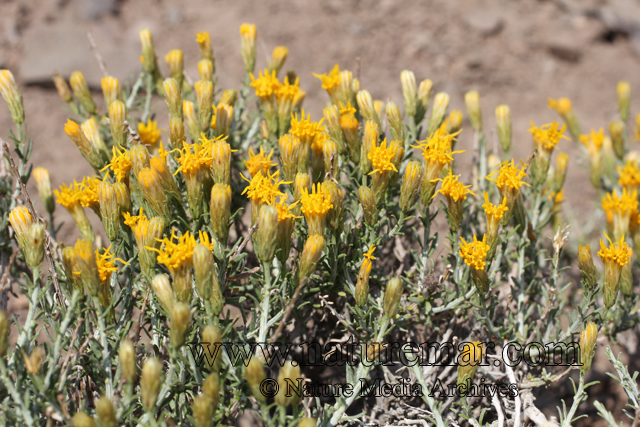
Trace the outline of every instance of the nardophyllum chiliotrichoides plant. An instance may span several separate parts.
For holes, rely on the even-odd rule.
[[[372,423],[419,418],[437,426],[502,422],[570,425],[588,394],[586,382],[598,335],[612,337],[637,325],[637,295],[632,283],[633,249],[640,253],[640,219],[638,214],[639,154],[627,151],[631,138],[640,138],[640,121],[636,121],[635,136],[627,130],[631,90],[625,82],[618,86],[619,118],[610,125],[609,136],[595,130],[583,135],[569,100],[549,101],[566,122],[531,127],[533,146],[527,160],[511,159],[511,112],[505,104],[495,108],[498,144],[487,144],[477,91],[467,92],[465,100],[474,141],[471,168],[458,166],[456,145],[464,113],[448,110],[449,94],[434,92],[430,79],[417,83],[413,71],[401,72],[404,114],[395,102],[374,100],[351,71],[336,68],[317,76],[330,97],[321,120],[312,121],[302,108],[305,95],[295,71],[282,72],[288,49],[277,46],[267,67],[256,74],[256,27],[246,24],[240,28],[242,57],[246,72],[240,90],[216,88],[215,63],[209,33],[196,34],[201,54],[196,83],[183,73],[183,51],[173,50],[164,57],[171,76],[162,76],[149,30],[140,32],[142,71],[131,87],[106,74],[102,81],[103,103],[96,104],[81,71],[74,72],[68,81],[56,74],[53,80],[71,116],[63,129],[96,173],[52,190],[48,171],[28,162],[35,144],[28,136],[22,98],[10,70],[0,70],[0,89],[16,129],[7,131],[12,149],[4,142],[0,179],[0,309],[21,292],[30,305],[23,319],[0,311],[0,424],[14,426],[206,426],[231,424],[250,411],[267,426],[331,426],[352,418]],[[563,152],[552,158],[557,145],[583,144],[592,183],[602,195],[602,213],[594,219],[562,218],[563,189],[569,158]],[[557,418],[549,420],[534,406],[533,391],[580,371],[571,407],[562,404]],[[424,360],[420,351],[404,353],[402,361],[392,343],[453,343],[471,362],[457,366]],[[470,384],[511,384],[518,393],[455,395],[441,389],[430,394],[436,384]],[[544,363],[546,343],[580,343],[574,366],[559,368]],[[376,378],[388,383],[408,382],[423,393],[405,397],[368,395],[366,389]],[[72,246],[59,242],[55,211],[62,207],[69,212],[81,237]],[[244,362],[225,348],[204,364],[196,343],[235,343],[249,351]],[[287,396],[287,383],[350,384],[351,393],[316,391]],[[633,420],[640,396],[627,368],[609,353],[630,401]],[[359,363],[326,363],[324,367],[305,366],[304,343],[318,343],[327,361],[349,358]],[[292,343],[289,353],[277,363],[254,343]],[[153,112],[163,98],[169,114],[168,139],[163,142]],[[503,364],[503,351],[519,347],[526,363]],[[598,233],[601,237],[595,265],[587,239]],[[41,199],[36,204],[24,185],[33,176]],[[575,222],[571,231],[586,245],[577,248],[564,222]],[[577,262],[582,280],[563,271]],[[600,415],[613,424],[613,415],[599,403]],[[93,229],[89,216],[98,216],[103,228]],[[447,220],[448,227],[434,226],[437,217]]]

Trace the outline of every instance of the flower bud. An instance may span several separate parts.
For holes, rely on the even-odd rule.
[[[433,90],[433,85],[431,80],[428,79],[421,82],[418,88],[418,94],[417,98],[418,100],[416,116],[415,120],[416,124],[420,123],[423,119],[429,107],[430,102]]]
[[[605,235],[610,244],[607,248],[601,238],[600,243],[601,249],[598,253],[604,264],[604,282],[603,301],[606,308],[611,308],[615,303],[619,291],[621,271],[622,267],[630,262],[631,254],[631,250],[624,240],[624,236],[620,237],[619,241],[613,242]]]
[[[72,425],[75,427],[96,427],[96,423],[95,422],[90,416],[83,412],[79,412],[74,415],[72,419]]]
[[[125,134],[125,128],[124,123],[126,119],[126,106],[121,100],[115,99],[110,105],[109,110],[109,116],[110,128],[114,143],[114,146],[124,146],[126,141]]]
[[[277,76],[278,75],[283,66],[288,54],[288,49],[283,46],[277,46],[273,51],[271,59],[267,68],[269,72],[275,70]]]
[[[399,203],[401,210],[406,214],[413,206],[420,189],[420,183],[421,183],[424,170],[421,164],[415,160],[407,164],[403,177],[401,188],[401,193]]]
[[[101,283],[95,255],[92,247],[92,243],[86,240],[79,239],[74,246],[74,253],[80,275],[84,289],[87,295],[92,296],[97,296]]]
[[[209,343],[209,354],[214,354],[216,344],[222,344],[223,337],[218,327],[214,325],[207,325],[202,331],[202,343]],[[222,360],[222,353],[223,349],[220,347],[211,366],[212,370],[217,372],[220,368]],[[218,381],[218,389],[219,387],[219,379]]]
[[[316,420],[312,418],[306,417],[299,422],[297,427],[316,427],[317,425]]]
[[[138,174],[138,180],[143,196],[154,216],[162,216],[167,222],[170,217],[170,213],[165,192],[160,175],[155,170],[148,168],[143,168]]]
[[[406,115],[410,117],[415,116],[417,111],[418,91],[415,76],[413,72],[408,70],[403,70],[400,75],[405,111]]]
[[[359,200],[362,206],[365,222],[371,226],[377,225],[378,220],[378,209],[376,203],[375,197],[373,191],[369,188],[365,186],[361,186],[358,191]]]
[[[191,323],[191,311],[189,305],[183,302],[176,302],[173,306],[173,308],[170,313],[170,330],[171,342],[174,348],[178,349],[183,346],[188,335],[190,323]]]
[[[344,105],[348,105],[350,103],[354,106],[354,94],[353,75],[351,71],[346,70],[340,72],[338,76],[339,80],[337,91],[338,98],[340,102]]]
[[[344,208],[343,193],[334,180],[324,181],[323,184],[324,191],[330,194],[330,202],[333,207],[328,211],[326,222],[330,229],[341,231],[344,224]]]
[[[255,24],[245,24],[240,25],[241,45],[241,53],[247,75],[254,72],[256,55],[256,39],[257,33]]]
[[[166,78],[163,83],[165,97],[165,101],[168,107],[170,114],[170,118],[178,118],[182,120],[183,116],[182,107],[182,101],[181,90],[177,80],[173,78]]]
[[[120,222],[120,207],[114,186],[106,181],[102,181],[98,186],[97,194],[100,205],[100,211],[101,217],[105,231],[109,240],[113,241],[117,239]]]
[[[164,309],[167,313],[171,313],[176,303],[176,297],[174,292],[169,282],[168,277],[164,274],[157,274],[153,279],[151,283],[154,292],[158,300],[161,304]]]
[[[117,100],[122,100],[122,96],[119,81],[118,79],[111,76],[106,76],[101,79],[101,85],[106,106],[106,110],[109,111],[112,103]]]
[[[200,32],[196,34],[196,40],[199,45],[200,49],[201,58],[208,59],[212,61],[214,60],[213,52],[210,35],[208,32]]]
[[[132,385],[136,383],[137,373],[136,352],[134,344],[129,339],[125,339],[121,342],[118,354],[119,354],[119,359],[121,376],[127,383]]]
[[[322,149],[324,162],[324,167],[325,173],[330,174],[331,177],[339,178],[340,174],[338,167],[338,162],[339,158],[338,153],[337,144],[331,140],[327,140],[323,145]]]
[[[221,184],[215,184],[211,191],[210,207],[211,227],[213,234],[222,246],[226,247],[229,231],[229,224],[231,204],[231,188],[229,185]]]
[[[309,276],[315,269],[316,265],[320,258],[325,244],[324,237],[317,235],[310,235],[307,239],[304,245],[302,253],[300,256],[299,265],[299,276],[300,280]]]
[[[10,331],[10,323],[7,317],[5,312],[0,310],[0,357],[5,357],[10,347],[9,337]]]
[[[624,137],[625,126],[623,122],[615,120],[611,122],[609,126],[609,130],[612,144],[616,155],[619,159],[623,159],[625,151],[625,135]]]
[[[207,247],[199,243],[194,249],[193,257],[194,277],[195,275],[196,288],[201,298],[208,299],[212,296],[212,288],[213,276],[215,273],[215,266],[211,250]]]
[[[278,380],[279,390],[275,398],[275,401],[277,405],[285,407],[289,406],[290,404],[297,405],[300,397],[294,392],[289,392],[291,383],[297,386],[298,380],[301,376],[299,365],[294,366],[291,361],[286,361],[279,371],[277,382]],[[286,396],[288,392],[291,396]]]
[[[580,350],[580,357],[582,364],[580,367],[581,376],[584,376],[591,366],[593,358],[595,354],[595,349],[597,341],[598,329],[595,323],[589,322],[585,327],[580,336],[579,344]]]
[[[452,110],[447,120],[447,133],[454,134],[460,130],[462,125],[463,117],[463,113],[458,110]],[[452,150],[453,146],[457,140],[455,137],[452,141]]]
[[[477,131],[482,131],[482,117],[481,112],[478,92],[474,90],[475,91],[470,91],[465,94],[465,102],[469,116],[470,121],[473,129]]]
[[[200,128],[205,132],[209,129],[212,117],[213,87],[213,83],[208,80],[202,80],[195,83],[196,100],[198,109],[198,117]]]
[[[65,247],[62,252],[62,258],[66,277],[67,275],[68,284],[73,286],[73,288],[82,291],[82,286],[80,274],[78,267],[74,249],[73,247]]]
[[[227,105],[231,107],[234,107],[238,97],[238,93],[237,90],[231,89],[224,91],[220,99],[219,103]]]
[[[591,248],[587,245],[585,246],[579,246],[578,253],[578,264],[582,277],[582,283],[589,291],[594,290],[597,284],[597,272],[592,257]]]
[[[372,254],[376,247],[371,247],[367,253],[366,252],[360,267],[355,288],[355,297],[356,305],[361,308],[365,306],[368,300],[369,292],[369,278],[372,267],[372,262],[375,258]]]
[[[623,266],[621,270],[620,283],[620,290],[622,294],[628,296],[632,295],[633,291],[633,281],[631,261],[629,263]],[[631,253],[633,253],[633,249],[630,248]]]
[[[45,350],[39,346],[34,348],[28,357],[22,350],[23,359],[24,357],[25,367],[28,372],[34,375],[38,375],[43,364],[46,358]]]
[[[119,208],[121,212],[130,212],[132,207],[131,202],[130,194],[127,185],[121,182],[117,182],[112,185],[116,194],[116,198],[118,202]]]
[[[37,185],[37,189],[40,197],[44,205],[47,212],[51,214],[55,209],[55,205],[52,192],[50,178],[49,173],[47,169],[43,167],[36,167],[33,171],[33,175]]]
[[[145,30],[140,31],[139,36],[141,42],[142,48],[142,55],[143,67],[145,71],[150,74],[156,71],[157,65],[156,57],[151,32],[147,29],[143,29]]]
[[[212,423],[214,408],[211,404],[210,400],[207,396],[201,395],[194,398],[192,403],[192,407],[194,423],[195,427],[210,427]]]
[[[143,366],[140,384],[141,389],[140,394],[140,398],[144,408],[148,412],[156,408],[156,403],[163,380],[162,363],[156,357],[150,357],[145,362]]]
[[[165,60],[169,68],[170,72],[172,78],[175,79],[180,88],[182,85],[184,64],[183,66],[183,54],[182,50],[174,49],[169,52],[165,57]]]
[[[96,413],[100,427],[118,427],[118,424],[115,409],[111,401],[108,397],[103,395],[101,398],[96,401]]]
[[[45,225],[40,222],[36,222],[29,226],[25,234],[26,243],[23,251],[26,263],[32,268],[36,268],[42,265],[44,257],[45,229]]]
[[[331,139],[333,141],[337,144],[338,148],[341,153],[345,151],[345,143],[343,134],[340,122],[340,115],[338,107],[336,105],[332,105],[323,109],[324,124]]]
[[[162,186],[166,192],[168,197],[177,200],[181,201],[181,195],[174,177],[166,163],[156,156],[150,157],[149,168],[158,174]]]
[[[62,100],[67,103],[71,103],[73,100],[73,95],[69,86],[64,78],[56,71],[53,75],[52,79],[59,95]]]
[[[212,161],[212,174],[215,183],[219,184],[230,185],[230,173],[231,151],[230,145],[225,141],[217,141],[211,145]]]
[[[622,122],[625,123],[627,122],[629,115],[630,104],[631,94],[631,88],[629,83],[625,81],[620,81],[617,85],[618,111]]]
[[[184,99],[183,104],[183,111],[185,119],[187,129],[191,138],[195,141],[199,138],[201,130],[198,115],[196,111],[195,104],[192,102]]]
[[[285,180],[290,181],[294,180],[297,172],[298,162],[301,144],[299,139],[295,136],[289,133],[279,138],[280,159],[281,169],[283,173]]]
[[[264,263],[268,263],[272,261],[275,254],[277,234],[278,214],[276,207],[265,205],[260,208],[257,223],[258,227],[256,232],[253,235],[256,255]]]
[[[104,162],[103,153],[95,146],[92,143],[81,129],[80,125],[75,122],[68,120],[65,126],[65,132],[76,145],[84,157],[94,169],[99,170],[104,166]]]
[[[478,341],[473,342],[467,342],[459,346],[463,349],[459,359],[457,371],[457,384],[459,388],[462,386],[469,387],[481,362],[483,353],[482,343]]]
[[[153,277],[154,272],[153,270],[156,264],[157,252],[147,248],[159,248],[161,243],[157,240],[162,237],[165,227],[165,220],[161,217],[153,217],[151,220],[143,222],[135,227],[134,234],[137,243],[141,268],[144,274],[149,278]]]
[[[366,120],[371,121],[375,123],[380,127],[379,119],[374,107],[372,98],[370,94],[367,90],[360,90],[357,95],[357,102],[360,113]]]
[[[555,171],[554,182],[554,186],[558,191],[563,188],[566,177],[569,158],[569,155],[565,153],[559,153],[556,160],[557,163],[557,167]]]
[[[245,370],[245,376],[250,388],[252,395],[259,401],[264,403],[266,401],[266,397],[261,392],[261,383],[266,379],[266,375],[263,361],[257,357],[253,356]]]
[[[104,142],[102,138],[99,126],[95,116],[93,116],[83,122],[80,126],[85,136],[92,146],[95,151],[104,159],[110,158],[108,151]]]
[[[404,141],[404,124],[398,106],[394,102],[390,101],[386,105],[386,114],[389,122],[389,126],[393,140]]]
[[[385,110],[385,105],[384,101],[380,100],[374,100],[374,108],[378,117],[379,122],[382,122],[384,118]]]
[[[215,372],[211,372],[204,381],[202,387],[202,391],[203,395],[209,399],[210,403],[214,410],[217,408],[220,394],[220,382],[219,375]]]
[[[198,69],[200,81],[206,81],[213,82],[213,62],[208,59],[201,59],[198,63]]]
[[[351,86],[353,94],[354,93],[358,93],[361,89],[361,87],[359,79],[355,78],[353,78]]]
[[[372,169],[372,164],[369,155],[372,147],[378,147],[379,133],[380,133],[378,125],[371,121],[367,121],[365,124],[364,133],[362,139],[361,149],[359,158],[360,164],[360,170],[363,176],[370,173]]]
[[[295,177],[294,184],[294,189],[293,193],[294,197],[294,201],[297,202],[301,200],[304,190],[308,192],[311,186],[311,182],[310,177],[307,173],[297,173]],[[299,213],[299,207],[295,212]]]
[[[10,70],[0,70],[0,91],[8,106],[13,122],[19,125],[24,122],[24,109],[22,96],[16,84],[13,76]]]
[[[79,101],[88,114],[94,115],[97,114],[97,109],[84,76],[81,71],[76,71],[71,74],[70,80],[70,84],[75,96]]]
[[[388,282],[386,290],[384,296],[384,302],[383,306],[385,315],[392,320],[396,315],[398,311],[403,290],[402,280],[398,277],[394,277]]]
[[[144,168],[150,168],[150,155],[148,149],[142,144],[132,144],[130,151],[130,155],[132,167],[133,175],[137,178],[140,171]]]
[[[497,107],[495,112],[496,116],[498,135],[499,141],[502,148],[504,152],[508,153],[511,149],[512,131],[510,108],[506,105],[501,105]]]
[[[223,103],[219,103],[216,112],[216,124],[214,133],[216,137],[229,135],[233,118],[233,107],[229,105]]]
[[[448,94],[441,92],[436,95],[434,99],[434,106],[431,115],[429,119],[427,131],[427,135],[431,135],[438,128],[442,122],[445,116],[449,103],[450,98]]]

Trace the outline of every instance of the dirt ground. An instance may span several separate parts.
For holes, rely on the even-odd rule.
[[[606,126],[616,115],[615,84],[622,79],[630,82],[633,91],[640,91],[640,1],[636,0],[525,0],[467,0],[463,2],[444,0],[327,0],[320,2],[289,0],[280,2],[204,0],[0,0],[0,68],[12,69],[23,93],[30,135],[34,140],[33,164],[48,167],[55,188],[92,172],[62,128],[68,114],[48,78],[55,69],[66,77],[76,69],[83,71],[94,89],[98,105],[104,109],[99,92],[100,71],[84,32],[91,29],[111,74],[131,83],[139,70],[139,29],[151,29],[162,68],[168,71],[162,57],[173,48],[184,49],[186,73],[197,77],[198,46],[195,41],[196,31],[209,31],[213,42],[219,89],[239,88],[243,74],[238,27],[244,22],[255,23],[258,29],[258,70],[265,66],[273,47],[283,45],[290,49],[285,69],[294,69],[300,77],[300,85],[307,93],[305,108],[317,120],[328,97],[312,73],[325,73],[337,63],[359,76],[362,88],[368,89],[375,99],[392,100],[402,106],[400,72],[406,68],[415,72],[417,79],[432,78],[436,90],[451,94],[451,107],[465,111],[463,93],[474,88],[479,91],[490,144],[497,144],[493,109],[504,102],[512,108],[515,157],[526,158],[531,149],[530,120],[539,125],[558,119],[555,112],[547,108],[547,98],[570,97],[584,132]],[[559,148],[571,154],[564,210],[570,222],[578,220],[574,213],[593,209],[597,201],[575,141],[564,141]],[[72,244],[77,236],[66,213],[57,212],[58,217],[67,219],[59,240]],[[12,125],[7,109],[0,105],[0,136],[6,137]],[[471,148],[471,131],[462,132],[460,148]],[[622,407],[625,400],[618,389],[608,395]],[[156,103],[161,124],[166,119],[166,110],[161,101]],[[640,112],[640,101],[632,101],[632,116]],[[545,409],[552,411],[559,402],[547,402]],[[582,422],[590,425],[596,417]]]

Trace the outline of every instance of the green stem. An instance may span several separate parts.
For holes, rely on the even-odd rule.
[[[0,358],[0,376],[12,399],[18,407],[27,426],[34,426],[34,421],[20,394],[14,386],[14,382],[9,376],[5,362],[4,357]]]
[[[267,328],[269,309],[269,305],[271,285],[271,275],[269,263],[265,262],[263,264],[263,268],[265,283],[263,290],[263,297],[259,332],[258,339],[258,343],[262,343],[266,341]]]
[[[563,421],[561,427],[570,427],[573,417],[579,406],[583,403],[587,396],[586,396],[584,384],[584,377],[581,373],[580,377],[578,389],[574,397],[573,403],[566,417]]]
[[[105,384],[105,393],[111,400],[113,393],[113,385],[112,372],[110,360],[110,353],[106,334],[105,311],[103,307],[100,304],[98,297],[94,297],[93,301],[94,307],[97,313],[100,337],[103,355],[103,367],[107,376]]]

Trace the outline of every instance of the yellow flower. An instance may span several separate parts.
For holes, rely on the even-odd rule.
[[[592,129],[590,134],[580,135],[580,142],[584,144],[589,150],[590,154],[592,157],[600,153],[600,151],[604,143],[605,137],[603,127],[597,133]]]
[[[140,224],[148,222],[147,216],[143,213],[143,209],[141,206],[139,214],[140,215],[134,216],[127,212],[123,212],[122,214],[124,218],[124,224],[128,226],[135,232],[136,227]]]
[[[119,149],[115,146],[113,146],[112,149],[113,154],[111,159],[111,163],[106,166],[102,169],[103,171],[109,168],[113,171],[116,178],[118,182],[128,182],[129,173],[132,167],[131,157],[129,151],[123,149]]]
[[[540,149],[548,152],[552,151],[561,139],[570,139],[563,134],[567,125],[562,125],[561,128],[559,124],[555,122],[538,127],[534,126],[532,121],[531,123],[531,129],[528,131],[533,134],[534,145]]]
[[[299,118],[297,113],[292,115],[292,116],[290,133],[299,138],[301,142],[308,142],[309,144],[314,140],[317,135],[323,131],[322,123],[324,119],[322,119],[318,122],[312,122],[310,118],[310,113],[305,120],[305,111],[303,109]]]
[[[319,132],[315,137],[311,144],[311,148],[315,153],[322,154],[323,150],[325,144],[330,138],[328,134],[324,132]]]
[[[629,229],[631,218],[637,214],[638,206],[637,191],[628,192],[626,187],[618,197],[616,190],[606,195],[602,201],[602,208],[606,215],[609,227],[613,227],[614,238],[618,238],[625,234]]]
[[[509,210],[506,204],[506,197],[504,197],[502,203],[498,205],[495,205],[490,202],[488,198],[488,193],[484,192],[485,203],[482,206],[484,209],[486,215],[489,222],[501,220],[505,212]]]
[[[255,154],[251,147],[249,147],[249,160],[244,161],[245,166],[248,170],[249,174],[252,176],[256,175],[260,171],[264,177],[268,175],[272,166],[277,166],[271,160],[274,150],[272,149],[269,154],[265,154],[264,150],[261,144],[259,153]]]
[[[490,247],[486,243],[486,235],[483,235],[482,241],[478,241],[475,233],[473,242],[467,243],[462,237],[460,238],[461,242],[459,255],[464,259],[466,264],[476,270],[484,270],[486,263],[485,259]]]
[[[154,148],[160,141],[161,136],[160,131],[157,126],[157,121],[148,119],[146,124],[142,122],[138,122],[138,133],[140,137],[140,142],[146,146]]]
[[[96,261],[98,268],[100,279],[103,283],[108,281],[110,279],[111,273],[117,271],[117,267],[115,267],[115,261],[117,260],[121,262],[126,265],[131,265],[123,260],[119,258],[114,258],[115,256],[111,251],[111,245],[107,248],[105,248],[102,254],[100,252],[98,248],[95,253],[96,257]]]
[[[9,219],[12,226],[17,235],[25,234],[31,224],[33,224],[33,219],[27,208],[20,206],[15,208],[10,212]]]
[[[424,157],[427,174],[429,181],[437,178],[442,168],[453,161],[453,154],[465,152],[464,150],[456,151],[452,151],[451,146],[452,142],[461,131],[451,134],[447,133],[446,128],[446,124],[442,125],[425,140],[420,142],[418,146],[411,146],[414,148],[418,148],[422,150],[422,156]]]
[[[190,264],[192,260],[193,251],[196,245],[195,237],[188,231],[180,237],[175,235],[175,230],[172,230],[171,238],[157,239],[156,240],[161,243],[160,250],[152,247],[146,247],[146,249],[154,251],[158,253],[157,261],[165,266],[171,271],[175,271],[186,264]]]
[[[507,206],[510,205],[509,195],[517,195],[518,192],[523,185],[530,185],[522,180],[528,175],[525,171],[527,165],[521,162],[521,165],[515,166],[513,159],[510,161],[506,161],[500,164],[500,169],[493,172],[486,177],[487,180],[494,181],[502,196],[507,196]],[[497,174],[497,178],[492,178],[493,174]]]
[[[441,181],[442,183],[441,188],[436,193],[440,193],[447,197],[447,199],[450,199],[456,202],[466,200],[467,193],[468,194],[476,195],[468,189],[472,186],[470,185],[466,186],[461,182],[458,181],[458,177],[461,175],[452,175],[452,171],[449,169],[449,175],[442,179],[438,179],[435,181]]]
[[[95,211],[99,211],[99,202],[97,193],[98,191],[98,186],[101,182],[100,178],[93,176],[95,177],[84,177],[82,183],[80,184],[82,191],[80,200],[82,207],[89,207]]]
[[[373,169],[369,174],[379,173],[383,174],[390,171],[398,172],[397,168],[392,162],[395,152],[392,148],[385,145],[387,144],[386,139],[381,142],[380,146],[372,146],[367,157],[371,160]]]
[[[571,101],[567,98],[560,98],[556,101],[551,98],[548,98],[548,102],[549,108],[556,110],[559,114],[563,116],[571,112],[572,108]]]
[[[287,182],[278,180],[280,171],[279,170],[271,174],[264,176],[259,172],[250,180],[246,178],[241,174],[242,178],[246,180],[249,184],[241,194],[247,194],[247,197],[253,201],[256,200],[268,205],[274,206],[277,196],[285,196],[285,194],[278,190],[279,185],[283,184],[287,184]]]
[[[76,206],[80,206],[80,202],[82,198],[82,190],[81,186],[75,179],[71,187],[63,183],[59,189],[54,191],[56,198],[56,203],[61,205],[67,209],[72,209]]]
[[[201,231],[199,231],[199,243],[203,245],[209,249],[211,251],[213,251],[214,247],[213,241],[209,237],[208,233]]]
[[[301,211],[305,216],[309,229],[309,235],[317,234],[323,236],[325,229],[325,222],[327,214],[333,206],[331,202],[331,196],[329,192],[325,190],[324,186],[320,184],[316,184],[312,186],[312,191],[310,194],[307,189],[303,189],[301,197]]]
[[[299,86],[299,78],[297,78],[293,84],[290,83],[287,75],[284,80],[284,84],[279,84],[276,90],[276,94],[278,105],[286,101],[293,102],[296,98],[298,94],[301,90]]]
[[[600,246],[601,248],[598,254],[604,262],[615,262],[621,267],[625,265],[629,262],[631,255],[631,250],[625,241],[623,236],[614,244],[605,232],[605,236],[609,243],[609,247],[605,247],[604,241],[600,238]]]
[[[264,70],[264,73],[259,71],[259,77],[257,80],[252,73],[250,76],[252,81],[250,84],[255,90],[258,97],[262,100],[267,100],[273,95],[277,92],[281,85],[276,76],[275,69],[271,72]]]
[[[335,91],[339,84],[340,80],[340,71],[339,66],[337,63],[332,70],[328,74],[326,73],[321,75],[313,73],[313,75],[321,80],[322,84],[322,88],[326,90],[332,97]]]
[[[182,149],[180,150],[181,156],[176,159],[180,165],[174,174],[175,176],[178,172],[182,172],[186,177],[190,177],[202,170],[206,167],[210,167],[212,163],[212,158],[210,149],[207,141],[203,145],[199,144],[184,144]]]
[[[290,219],[298,219],[303,218],[300,216],[296,216],[292,210],[299,202],[295,202],[291,204],[287,205],[286,198],[282,197],[280,203],[275,205],[278,215],[278,221],[283,222]]]
[[[373,254],[375,251],[376,247],[372,245],[371,245],[368,250],[363,256],[365,258],[371,261],[376,259],[373,255]]]
[[[624,188],[630,191],[637,190],[640,186],[640,168],[637,162],[632,160],[628,160],[625,166],[618,166],[617,169],[620,176],[618,183]]]

